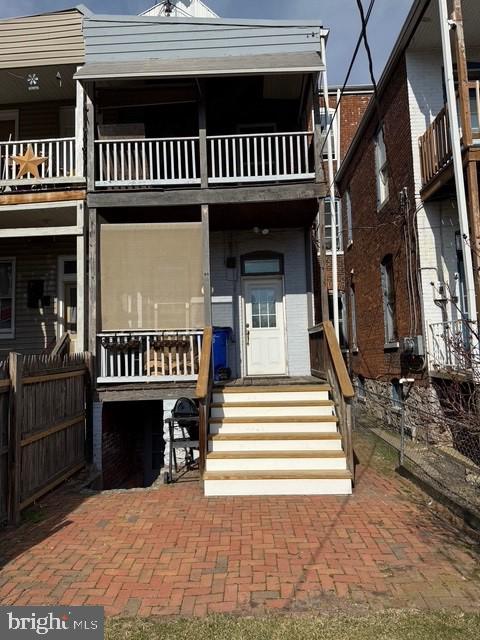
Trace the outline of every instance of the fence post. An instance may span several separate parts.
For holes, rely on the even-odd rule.
[[[20,520],[21,486],[21,448],[22,426],[22,385],[23,363],[23,356],[16,353],[9,353],[9,372],[11,383],[11,388],[9,422],[9,454],[10,458],[9,469],[9,520],[14,524],[18,524]]]

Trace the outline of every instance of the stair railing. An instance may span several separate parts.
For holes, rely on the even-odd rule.
[[[333,325],[329,320],[309,329],[311,368],[312,375],[326,380],[332,388],[333,398],[336,406],[339,428],[347,461],[348,468],[354,479],[354,463],[352,433],[352,400],[355,394],[335,332]]]
[[[213,330],[210,325],[204,329],[199,371],[196,389],[196,397],[199,401],[199,470],[202,477],[206,466],[206,458],[208,450],[208,429],[211,399],[213,384],[213,371],[212,354]]]

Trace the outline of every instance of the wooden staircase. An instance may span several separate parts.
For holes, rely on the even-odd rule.
[[[276,386],[214,387],[210,411],[206,467],[203,475],[205,496],[259,495],[292,495],[323,494],[346,495],[352,493],[352,477],[342,445],[342,437],[339,431],[335,405],[331,396],[332,390],[329,385],[315,384],[311,385]]]

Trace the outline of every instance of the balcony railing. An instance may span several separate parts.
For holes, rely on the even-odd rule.
[[[422,181],[422,186],[426,186],[441,172],[443,168],[450,164],[452,160],[452,153],[449,116],[447,107],[445,106],[438,115],[419,140]],[[480,141],[480,81],[468,82],[470,105],[472,134],[473,140],[477,145]]]
[[[50,138],[52,139],[29,140],[0,142],[0,186],[28,186],[51,185],[59,183],[71,183],[83,181],[82,170],[77,167],[75,144],[75,138]],[[21,157],[32,156],[43,160],[38,163],[38,180],[30,173],[22,174],[21,168],[22,162]]]
[[[478,348],[477,329],[475,325],[463,319],[453,321],[430,324],[429,329],[429,370],[443,373],[451,372],[464,373],[471,372],[475,357],[474,352]]]
[[[207,137],[208,184],[214,185],[229,183],[275,182],[294,180],[311,179],[315,177],[314,159],[311,147],[313,134],[309,132],[291,132],[287,133],[246,134]],[[198,137],[174,138],[96,140],[96,187],[162,186],[200,186],[200,142]]]
[[[119,186],[158,186],[200,184],[198,161],[199,137],[185,137],[180,138],[129,139],[110,141],[106,140],[96,141],[97,175],[96,186],[102,187]]]
[[[202,345],[203,330],[187,330],[178,331],[132,332],[104,332],[98,335],[99,349],[99,365],[100,369],[97,381],[101,383],[148,382],[181,382],[196,381],[198,376]]]
[[[312,134],[308,132],[291,132],[287,133],[234,135],[224,136],[211,136],[207,138],[210,148],[210,163],[209,180],[212,184],[227,183],[277,181],[312,178],[316,175],[309,154],[309,146]]]

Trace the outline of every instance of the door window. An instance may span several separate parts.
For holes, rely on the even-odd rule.
[[[251,294],[252,314],[252,328],[276,328],[277,324],[276,311],[276,305],[275,290],[273,289],[261,288],[263,289],[253,289]]]

